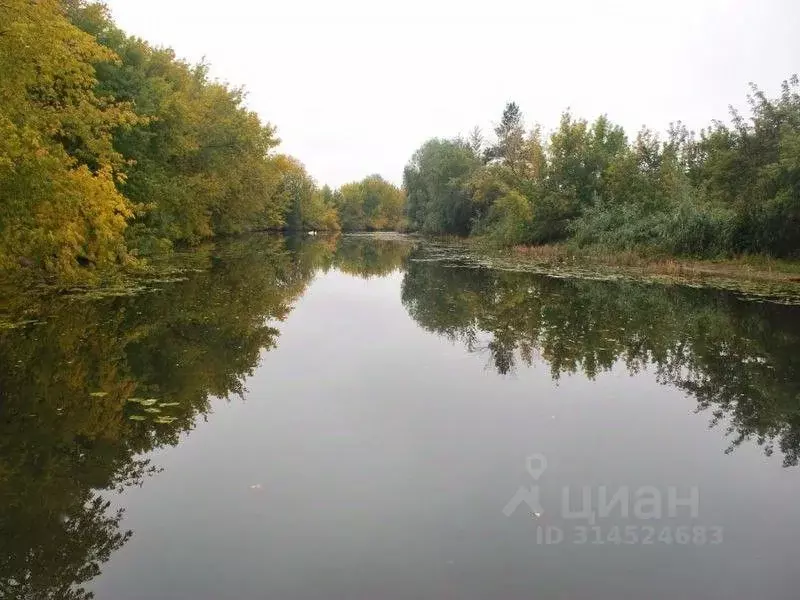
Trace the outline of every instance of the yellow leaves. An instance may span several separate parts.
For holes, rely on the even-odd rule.
[[[269,153],[278,143],[274,127],[243,106],[244,91],[210,80],[206,65],[193,66],[178,60],[170,49],[154,49],[144,42],[129,38],[114,25],[106,9],[74,0],[0,0],[0,229],[0,270],[22,262],[68,280],[80,278],[89,271],[128,261],[126,241],[143,254],[179,241],[193,243],[218,234],[285,226],[289,207],[297,207],[297,222],[317,228],[338,229],[339,219],[329,196],[323,197],[300,163],[288,157],[271,157]],[[373,226],[385,227],[393,218],[388,214],[373,215]]]
[[[96,81],[93,63],[118,61],[116,55],[67,21],[58,1],[5,0],[0,6],[0,21],[7,27],[0,40],[0,205],[4,208],[0,214],[0,262],[7,268],[19,259],[33,262],[68,279],[78,277],[78,259],[100,266],[118,261],[124,254],[123,233],[132,212],[128,202],[115,188],[114,179],[123,159],[112,147],[112,133],[116,128],[134,125],[140,121],[129,105],[98,98],[94,92]]]

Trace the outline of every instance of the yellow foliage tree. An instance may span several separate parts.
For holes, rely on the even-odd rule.
[[[117,128],[134,124],[138,119],[126,104],[99,97],[93,92],[96,82],[93,64],[100,61],[113,62],[116,56],[68,21],[59,2],[55,0],[4,0],[0,5],[0,208],[0,269],[11,269],[21,264],[36,266],[69,279],[79,277],[80,265],[101,266],[126,260],[123,234],[131,211],[129,203],[116,189],[114,180],[121,177],[122,158],[112,147],[112,133]]]

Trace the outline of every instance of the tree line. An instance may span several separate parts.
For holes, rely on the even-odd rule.
[[[210,78],[208,65],[180,61],[171,49],[155,47],[118,29],[104,5],[83,0],[4,0],[0,5],[0,272],[31,270],[68,280],[81,278],[104,267],[133,265],[149,254],[216,236],[268,229],[319,230],[400,228],[403,217],[403,192],[376,175],[342,187],[340,191],[318,186],[298,159],[279,153],[276,128],[246,108],[244,91]]]
[[[539,126],[527,130],[520,107],[509,102],[489,141],[477,129],[467,137],[429,140],[418,149],[404,170],[402,190],[376,174],[334,189],[318,185],[296,158],[280,153],[276,128],[246,108],[244,91],[211,78],[208,65],[181,61],[170,48],[155,47],[119,29],[103,5],[82,0],[4,0],[0,4],[0,273],[31,272],[66,281],[90,278],[102,269],[137,266],[149,255],[214,237],[258,230],[416,230],[424,233],[478,235],[503,245],[558,243],[709,257],[756,252],[781,257],[797,256],[800,245],[800,82],[796,76],[784,82],[776,99],[753,87],[749,97],[751,118],[733,111],[730,123],[716,121],[696,135],[678,121],[662,136],[645,127],[632,139],[604,115],[592,122],[564,113],[556,130],[547,136]]]
[[[489,143],[477,128],[467,137],[429,140],[418,149],[403,172],[410,228],[437,234],[480,235],[502,245],[568,243],[580,246],[600,246],[613,250],[633,250],[708,257],[747,253],[760,253],[781,257],[797,256],[800,243],[800,82],[796,75],[783,83],[777,99],[752,86],[748,99],[752,117],[746,118],[732,108],[730,123],[715,121],[697,135],[680,122],[671,124],[665,136],[643,127],[633,139],[604,115],[591,122],[564,112],[556,129],[547,137],[539,126],[527,131],[519,105],[508,103]]]

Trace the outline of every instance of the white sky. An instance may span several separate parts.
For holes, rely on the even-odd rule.
[[[728,104],[744,105],[749,80],[773,94],[781,81],[800,68],[800,0],[531,0],[288,0],[277,1],[106,0],[120,27],[155,44],[172,46],[179,56],[194,61],[207,57],[214,76],[249,90],[248,105],[278,127],[282,151],[298,157],[319,182],[335,186],[376,172],[399,184],[404,166],[415,149],[430,137],[466,134],[476,124],[488,132],[509,99],[518,102],[529,124],[540,122],[548,131],[556,125],[561,111],[569,106],[576,115],[592,119],[603,112],[634,134],[643,123],[659,131],[678,118],[697,130],[714,118],[727,118]]]

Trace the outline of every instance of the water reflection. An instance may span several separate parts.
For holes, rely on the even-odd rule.
[[[529,366],[539,359],[548,365],[555,380],[565,373],[581,373],[590,379],[622,362],[632,374],[647,368],[654,370],[660,383],[678,387],[697,399],[699,411],[710,411],[712,425],[724,422],[731,437],[729,452],[746,440],[756,440],[769,456],[778,447],[785,466],[796,466],[800,457],[800,320],[795,307],[740,300],[730,293],[711,290],[626,283],[550,278],[533,274],[480,268],[466,268],[427,260],[423,251],[409,262],[402,289],[402,300],[410,315],[426,329],[463,343],[470,352],[485,352],[497,373],[508,374],[519,364]]]
[[[335,267],[340,271],[364,278],[383,277],[403,268],[412,246],[409,240],[390,235],[383,236],[361,235],[352,235],[339,239],[334,257]]]
[[[86,598],[88,593],[79,586],[99,574],[100,565],[131,536],[120,527],[121,515],[111,510],[98,491],[138,484],[157,467],[137,458],[158,447],[176,443],[209,408],[211,399],[243,394],[245,378],[253,373],[262,351],[274,348],[279,332],[275,324],[283,320],[316,272],[339,264],[365,275],[399,267],[408,247],[402,244],[366,249],[364,240],[344,243],[323,239],[299,243],[269,236],[257,236],[205,248],[186,257],[175,257],[193,267],[182,281],[157,284],[154,291],[127,296],[28,299],[10,298],[5,306],[23,307],[37,323],[0,332],[0,598]]]
[[[10,298],[5,305],[34,323],[0,332],[0,598],[89,598],[83,585],[98,575],[103,563],[130,538],[121,516],[106,500],[107,491],[141,484],[159,468],[143,457],[158,447],[176,444],[209,410],[214,399],[243,395],[246,380],[279,340],[280,325],[316,274],[334,269],[365,278],[380,277],[403,269],[402,302],[421,327],[464,344],[469,351],[486,353],[493,368],[502,374],[544,360],[556,379],[564,373],[581,373],[591,378],[622,363],[633,372],[653,368],[660,382],[686,390],[714,420],[730,426],[731,448],[751,438],[770,452],[779,448],[786,466],[797,465],[800,452],[800,357],[800,323],[796,308],[740,301],[726,292],[559,279],[479,268],[466,268],[432,260],[406,240],[365,236],[296,240],[256,235],[208,247],[173,260],[191,268],[178,281],[155,283],[151,292],[107,297]]]

